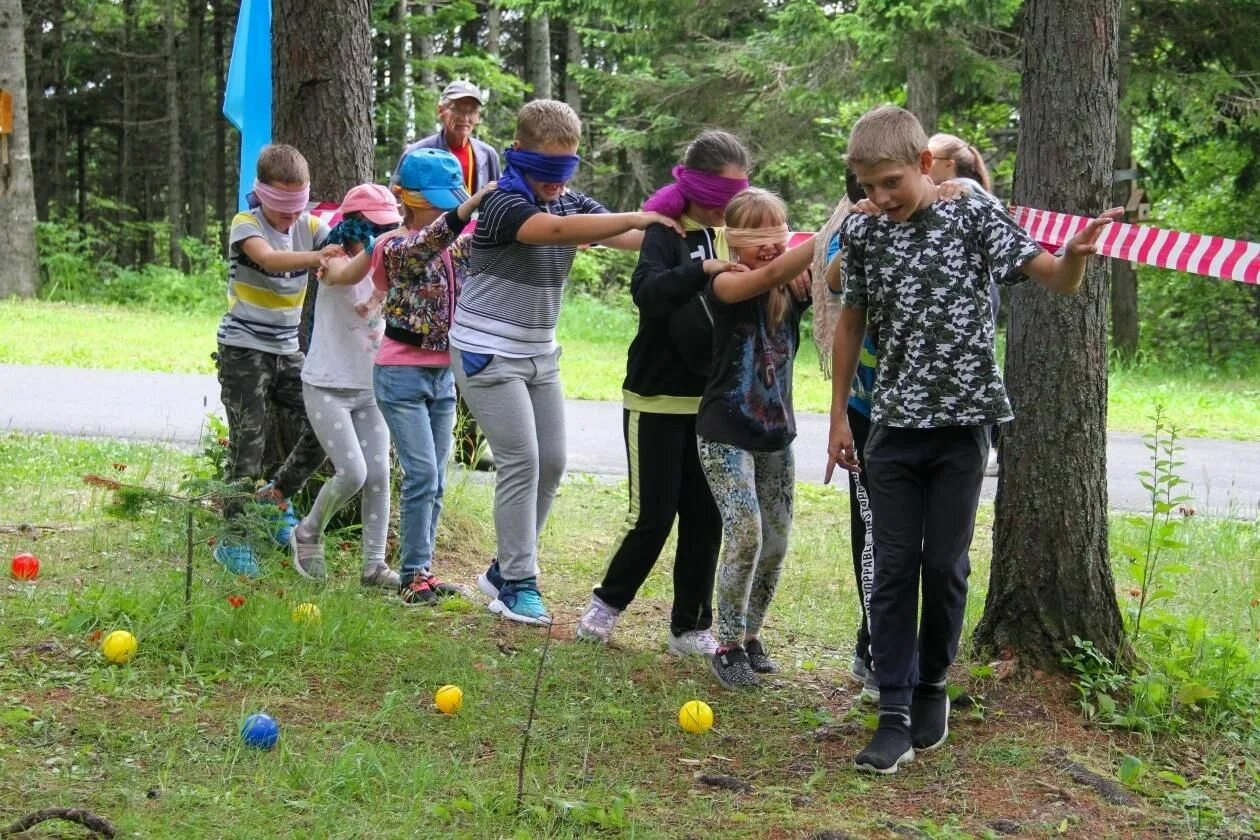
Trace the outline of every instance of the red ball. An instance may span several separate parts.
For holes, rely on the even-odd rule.
[[[11,563],[11,573],[13,578],[20,580],[33,580],[39,575],[40,565],[38,558],[28,553],[20,553],[13,557]]]

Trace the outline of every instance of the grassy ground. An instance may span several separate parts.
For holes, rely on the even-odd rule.
[[[609,652],[571,642],[572,629],[625,510],[624,486],[578,477],[566,481],[542,543],[543,586],[559,624],[547,657],[524,777],[524,812],[515,809],[518,757],[544,631],[499,623],[482,608],[409,610],[357,586],[353,533],[330,538],[332,581],[323,587],[302,582],[274,554],[261,581],[237,579],[220,570],[208,555],[213,519],[198,520],[191,611],[183,610],[184,517],[181,509],[153,509],[134,521],[105,516],[109,495],[82,484],[83,473],[171,487],[191,467],[184,456],[145,445],[0,435],[0,557],[31,549],[44,561],[38,582],[0,582],[0,779],[22,781],[0,785],[0,824],[47,805],[84,806],[110,817],[131,837],[510,837],[992,837],[1018,823],[1021,837],[1237,836],[1260,830],[1260,751],[1253,726],[1155,740],[1083,725],[1066,682],[1034,672],[999,681],[965,649],[953,679],[984,700],[980,708],[955,711],[950,747],[915,762],[892,781],[859,776],[848,768],[871,723],[845,676],[857,603],[849,568],[845,498],[832,488],[801,486],[791,555],[765,637],[784,669],[771,686],[749,695],[720,692],[700,661],[679,662],[661,653],[668,613],[669,569],[658,570],[619,627],[619,646]],[[1250,599],[1260,595],[1260,534],[1254,524],[1196,519],[1186,522],[1184,561],[1197,569],[1163,605],[1237,635],[1254,657],[1259,646]],[[492,550],[489,485],[458,472],[452,478],[440,540],[440,573],[468,582]],[[262,753],[242,748],[235,732],[243,716],[265,708],[284,727],[278,750]],[[985,508],[975,537],[968,635],[983,605],[993,514]],[[98,634],[123,626],[138,635],[140,654],[126,667],[108,667],[95,650]],[[698,696],[714,706],[718,724],[708,736],[685,736],[675,723],[679,705]],[[1118,807],[1071,779],[1058,749],[1134,800]],[[461,684],[467,699],[460,715],[445,718],[431,707],[432,692],[443,683]],[[742,794],[705,785],[701,773],[732,777],[753,786]],[[319,604],[321,622],[297,625],[288,614],[304,600]],[[1151,771],[1120,789],[1115,778],[1135,761]],[[1117,521],[1118,540],[1138,540],[1137,522]],[[1116,582],[1126,604],[1131,583]]]
[[[97,368],[211,373],[217,318],[102,307],[87,307],[39,302],[0,301],[0,317],[11,327],[0,334],[0,363],[56,365]],[[1146,433],[1150,427],[1149,418],[1156,402],[1165,405],[1170,421],[1180,426],[1185,436],[1260,441],[1260,367],[1238,367],[1224,371],[1202,366],[1196,368],[1145,365],[1111,371],[1108,426],[1113,432]],[[637,323],[634,310],[576,296],[567,302],[558,333],[565,350],[563,363],[567,395],[581,399],[620,400],[626,350]],[[812,342],[804,342],[796,366],[796,404],[799,411],[826,412],[830,404],[830,383],[821,378]]]

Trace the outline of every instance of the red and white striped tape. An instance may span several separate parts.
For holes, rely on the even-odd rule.
[[[1102,255],[1158,267],[1250,284],[1260,284],[1260,243],[1124,223],[1111,223],[1100,236],[1098,252]],[[1056,251],[1091,221],[1086,217],[1013,205],[1011,211],[1016,222],[1047,250]],[[311,211],[331,226],[340,220],[337,203],[325,202],[314,206]],[[795,247],[815,234],[807,232],[793,232],[788,246]]]
[[[1105,228],[1099,238],[1098,251],[1102,255],[1158,267],[1250,284],[1260,284],[1260,244],[1226,238],[1123,223],[1112,223]],[[1087,225],[1091,218],[1048,211],[1016,206],[1010,208],[1016,221],[1041,245],[1051,251],[1057,250]]]

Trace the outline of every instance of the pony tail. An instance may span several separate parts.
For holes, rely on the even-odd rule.
[[[771,334],[776,332],[784,322],[790,305],[790,294],[786,286],[780,286],[769,291],[766,303],[768,330]]]
[[[971,156],[972,170],[973,168],[975,180],[979,182],[986,192],[992,193],[992,181],[986,164],[982,156],[975,146],[969,144],[967,148]]]

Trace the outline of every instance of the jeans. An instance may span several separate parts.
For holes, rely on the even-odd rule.
[[[456,400],[452,373],[450,367],[378,366],[374,368],[374,388],[378,406],[389,428],[402,472],[400,503],[401,578],[404,586],[420,574],[428,574],[432,563],[444,491],[447,465],[451,452]]]

